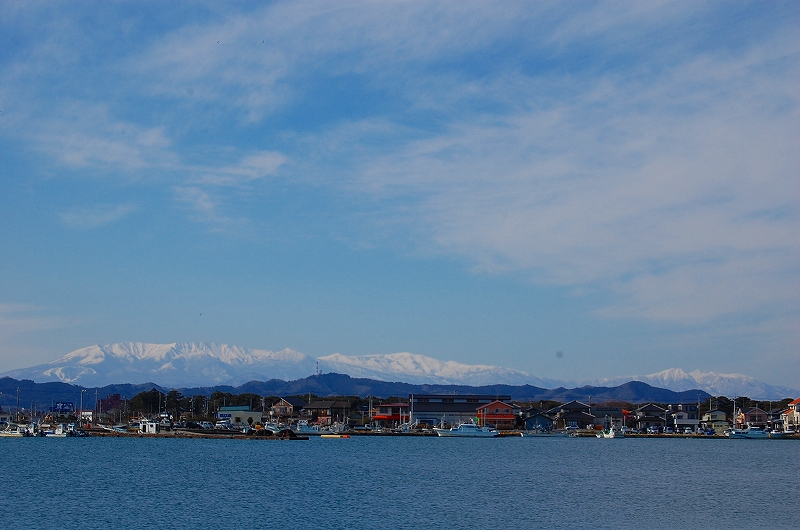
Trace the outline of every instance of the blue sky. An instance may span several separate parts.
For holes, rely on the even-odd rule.
[[[2,2],[0,22],[0,370],[31,366],[94,343],[204,341],[275,350],[289,347],[314,356],[414,352],[444,360],[501,365],[544,377],[570,379],[650,373],[673,367],[749,375],[796,388],[800,365],[800,115],[800,10],[795,2],[532,2],[293,2],[263,3]]]

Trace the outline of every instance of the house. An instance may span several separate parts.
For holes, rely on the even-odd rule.
[[[299,416],[306,406],[306,402],[302,398],[294,397],[286,397],[281,398],[270,407],[269,412],[271,416],[279,421],[286,418],[291,418]]]
[[[642,430],[646,430],[652,427],[658,428],[662,430],[667,426],[667,410],[654,404],[646,404],[635,411],[634,420],[638,429]]]
[[[554,418],[551,416],[537,409],[533,408],[524,411],[523,416],[524,428],[528,431],[532,431],[547,432],[552,430],[554,425]]]
[[[591,406],[581,402],[575,400],[550,409],[546,413],[554,418],[554,424],[556,428],[593,428],[595,423],[596,418],[591,413]]]
[[[784,430],[788,431],[789,430],[797,432],[797,431],[800,426],[800,397],[788,404],[787,410],[780,414]]]
[[[698,416],[698,405],[694,403],[682,403],[680,404],[672,404],[667,407],[667,413],[671,417],[673,426],[676,432],[684,432],[687,427],[696,432],[699,428],[700,420]]]
[[[499,400],[495,400],[488,404],[480,406],[476,409],[477,413],[478,424],[482,426],[489,425],[493,425],[499,430],[510,430],[514,428],[515,424],[515,417],[512,405]]]
[[[463,394],[459,395],[449,394],[413,394],[409,396],[411,423],[427,423],[433,425],[443,422],[455,425],[460,423],[473,421],[476,416],[479,407],[496,401],[507,402],[511,400],[511,395],[493,395]]]
[[[767,424],[768,428],[772,429],[783,430],[782,414],[788,409],[774,409],[774,408],[767,412]]]
[[[750,407],[752,408],[741,409],[736,416],[736,425],[742,427],[749,425],[761,427],[766,427],[768,418],[767,412],[757,407]]]
[[[378,421],[385,425],[399,425],[409,420],[409,404],[407,403],[398,402],[398,403],[379,404],[375,407],[375,411],[373,417],[373,421]]]
[[[310,414],[312,421],[324,425],[328,425],[334,422],[346,422],[350,414],[351,403],[347,401],[316,401],[309,404],[305,407],[306,411]]]
[[[216,418],[219,420],[229,420],[233,425],[247,423],[248,425],[252,425],[261,421],[262,421],[262,411],[252,411],[249,405],[239,405],[237,406],[226,406],[220,407],[216,414]]]
[[[590,413],[595,419],[595,423],[603,426],[603,428],[609,428],[613,426],[621,427],[624,423],[624,412],[622,407],[602,406],[592,405],[594,406],[590,406]]]
[[[727,420],[726,413],[723,411],[716,409],[702,415],[700,426],[704,431],[713,430],[717,434],[722,434],[730,426]]]

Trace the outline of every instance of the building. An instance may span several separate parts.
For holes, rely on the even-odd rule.
[[[768,416],[767,412],[757,407],[748,408],[739,410],[735,420],[737,427],[745,427],[746,425],[750,425],[760,427],[766,427]]]
[[[654,404],[648,404],[638,408],[635,412],[634,420],[636,423],[636,427],[640,430],[646,430],[651,428],[657,428],[662,431],[667,425],[667,410]]]
[[[554,418],[554,424],[556,428],[585,429],[590,429],[594,427],[596,419],[591,413],[591,406],[581,402],[575,400],[550,409],[546,413]]]
[[[591,405],[589,412],[595,419],[595,424],[607,429],[611,428],[613,426],[620,427],[624,426],[625,412],[622,407],[597,405]]]
[[[684,432],[687,427],[695,433],[699,428],[700,420],[698,416],[698,405],[694,403],[683,403],[681,404],[672,404],[668,406],[667,411],[671,417],[673,426],[677,432]]]
[[[515,418],[513,406],[500,400],[495,400],[490,403],[477,408],[477,423],[482,426],[492,425],[499,430],[510,430],[515,428]]]
[[[797,431],[800,426],[800,397],[788,404],[787,410],[780,414],[784,430],[789,431]]]
[[[280,399],[271,406],[269,410],[271,416],[279,421],[290,418],[298,417],[304,409],[307,403],[302,398],[294,397],[285,397]]]
[[[526,431],[550,432],[554,427],[554,418],[547,414],[534,408],[525,411],[523,415],[524,426]]]
[[[717,434],[723,434],[726,429],[730,426],[727,420],[726,413],[723,411],[716,409],[703,414],[701,421],[700,426],[704,431],[712,430]]]
[[[238,406],[226,406],[220,407],[216,414],[216,418],[219,420],[228,420],[232,424],[245,424],[252,425],[262,421],[262,411],[252,411],[249,405],[240,405]]]
[[[488,395],[466,394],[459,395],[449,394],[413,394],[409,396],[411,423],[426,423],[434,425],[444,422],[453,425],[473,421],[477,415],[478,408],[496,401],[507,402],[512,398],[508,395],[498,395],[492,396]]]
[[[351,407],[351,403],[347,401],[316,401],[307,405],[305,409],[311,417],[312,422],[318,423],[322,425],[328,425],[334,422],[347,422],[350,414]]]
[[[100,400],[100,410],[107,412],[114,409],[118,410],[123,408],[124,400],[122,399],[120,394],[107,394],[106,398]]]
[[[372,420],[381,422],[385,425],[389,426],[401,424],[407,422],[409,419],[409,403],[390,403],[386,404],[380,404],[375,407],[375,412]]]

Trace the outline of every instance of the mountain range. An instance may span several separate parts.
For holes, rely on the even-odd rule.
[[[50,363],[6,372],[0,376],[42,382],[59,382],[76,384],[86,387],[103,387],[114,384],[151,382],[167,388],[205,387],[223,385],[237,387],[251,381],[268,381],[274,379],[286,381],[300,380],[312,374],[327,373],[345,374],[355,378],[420,385],[460,385],[474,387],[493,385],[531,386],[541,388],[592,386],[615,387],[634,380],[677,392],[701,390],[713,395],[746,396],[757,399],[779,399],[800,395],[798,390],[771,385],[744,375],[694,371],[688,373],[678,368],[647,375],[576,381],[565,381],[536,377],[522,371],[488,365],[471,365],[450,361],[442,361],[421,355],[408,353],[354,356],[338,354],[315,358],[290,349],[277,352],[205,343],[154,344],[127,342],[102,346],[97,345],[73,351]]]
[[[500,384],[479,386],[455,385],[417,385],[399,382],[390,382],[361,378],[353,378],[346,374],[327,373],[290,381],[272,379],[268,381],[252,381],[236,387],[221,385],[209,387],[175,389],[185,396],[210,396],[217,391],[234,394],[248,393],[263,396],[284,396],[313,394],[319,396],[372,396],[380,398],[403,397],[412,394],[455,394],[509,395],[516,401],[537,401],[550,400],[562,402],[577,400],[589,403],[605,403],[611,401],[621,401],[631,403],[682,403],[708,400],[709,393],[698,390],[679,392],[653,387],[643,382],[631,381],[615,387],[591,387],[546,389],[528,385],[504,385]],[[93,407],[96,399],[112,394],[128,399],[141,392],[148,392],[155,387],[162,392],[169,390],[154,384],[119,384],[91,388],[60,382],[37,383],[30,380],[19,380],[8,377],[0,377],[0,405],[6,410],[14,410],[18,403],[22,409],[44,410],[53,402],[65,401]]]

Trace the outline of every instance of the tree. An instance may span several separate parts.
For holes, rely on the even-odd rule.
[[[139,415],[146,414],[153,414],[159,412],[159,406],[165,402],[165,395],[161,392],[154,388],[149,391],[141,392],[129,400],[129,410],[138,413]]]

